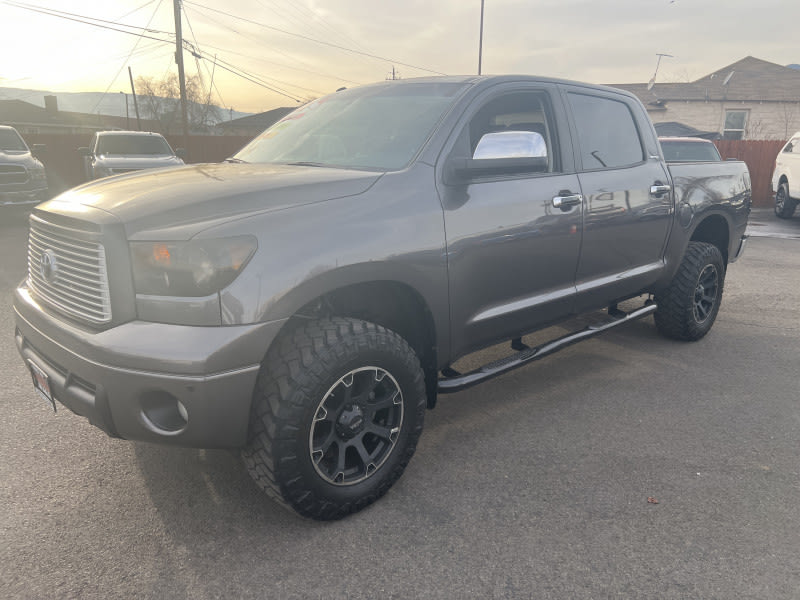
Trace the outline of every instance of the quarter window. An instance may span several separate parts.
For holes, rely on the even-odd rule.
[[[628,106],[623,102],[584,94],[570,93],[569,98],[577,128],[583,168],[589,170],[617,168],[629,166],[642,162],[644,158],[643,149],[634,118]]]
[[[723,135],[723,139],[738,140],[744,139],[747,121],[748,112],[745,110],[728,110],[725,115],[725,119]]]

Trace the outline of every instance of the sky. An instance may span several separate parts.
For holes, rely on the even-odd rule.
[[[211,91],[213,103],[240,111],[258,112],[299,103],[337,90],[393,77],[408,78],[441,74],[477,74],[481,0],[182,0],[183,35],[202,58],[184,52],[187,75],[200,73],[204,89]],[[482,74],[521,73],[599,83],[644,83],[655,74],[658,53],[666,53],[658,70],[657,81],[692,81],[749,55],[779,64],[800,63],[795,25],[800,21],[800,0],[485,0],[482,65]],[[67,92],[129,92],[128,65],[135,75],[160,79],[177,70],[175,60],[173,0],[0,0],[0,86]],[[83,24],[86,16],[102,27]],[[61,17],[42,13],[61,10]]]

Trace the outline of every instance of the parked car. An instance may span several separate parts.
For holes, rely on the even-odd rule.
[[[361,509],[383,495],[402,474],[421,435],[426,407],[434,408],[438,394],[464,389],[635,319],[654,314],[656,329],[667,337],[694,342],[709,333],[719,310],[726,273],[743,250],[751,197],[749,173],[744,162],[666,164],[646,110],[632,94],[609,88],[541,78],[472,76],[391,81],[332,94],[297,109],[225,162],[113,178],[80,186],[37,208],[31,219],[28,276],[15,293],[16,344],[43,399],[60,402],[112,436],[183,446],[240,448],[251,477],[268,495],[305,516],[332,520]],[[594,322],[538,347],[526,347],[520,336],[600,309]],[[464,374],[452,367],[459,357],[508,339],[515,354]],[[639,299],[624,312],[618,302]]]
[[[150,132],[126,131],[102,131],[94,134],[89,147],[78,149],[87,159],[88,178],[93,179],[143,170],[179,166],[184,164],[182,157],[186,152],[182,149],[173,150],[161,134]]]
[[[771,182],[771,187],[774,193],[774,208],[776,216],[786,219],[791,218],[800,199],[800,132],[796,132],[776,156],[775,167]]]
[[[700,162],[709,161],[714,162],[722,160],[718,150],[712,141],[706,139],[689,137],[660,137],[659,140],[666,162]]]
[[[8,126],[0,126],[0,206],[13,206],[35,205],[47,199],[48,193],[48,184],[45,168],[38,157],[44,150],[44,145],[35,145],[32,152],[15,128]]]

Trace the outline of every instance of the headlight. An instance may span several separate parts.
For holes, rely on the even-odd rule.
[[[134,285],[137,293],[164,296],[201,297],[216,293],[231,283],[238,275],[253,255],[257,247],[257,240],[250,235],[230,238],[194,240],[186,242],[131,242],[130,247],[133,267]]]
[[[45,171],[44,167],[35,167],[30,169],[30,176],[32,181],[38,182],[42,182],[47,180]]]

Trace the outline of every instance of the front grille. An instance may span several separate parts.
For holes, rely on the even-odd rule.
[[[34,215],[31,220],[28,249],[28,283],[33,295],[59,312],[90,324],[98,325],[111,322],[111,309],[105,249],[91,234],[78,228],[55,224]]]
[[[0,165],[0,184],[23,184],[28,182],[28,175],[27,171],[23,166],[11,165]]]

